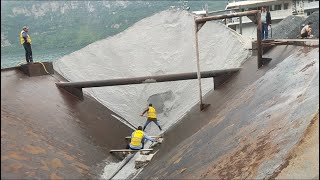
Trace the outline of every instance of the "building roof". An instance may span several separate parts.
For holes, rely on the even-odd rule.
[[[200,15],[205,15],[206,13],[206,11],[204,10],[200,11],[192,11],[193,14]]]
[[[227,4],[226,9],[237,9],[241,6],[243,7],[247,6],[251,6],[254,5],[256,7],[264,5],[268,5],[273,2],[277,2],[279,0],[249,0],[245,1],[240,1],[228,3],[228,6]]]

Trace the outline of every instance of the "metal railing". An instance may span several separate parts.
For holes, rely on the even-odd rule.
[[[292,14],[291,10],[287,9],[289,10],[284,10],[270,11],[271,17],[273,19],[283,19],[290,15],[292,15]],[[227,24],[230,25],[239,24],[240,20],[239,21],[239,17],[234,17],[236,18],[232,18],[227,20]],[[248,17],[244,16],[242,18],[242,23],[250,23],[252,22]]]

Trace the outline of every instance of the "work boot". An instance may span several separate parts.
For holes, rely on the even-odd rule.
[[[159,126],[160,131],[162,131],[162,128]]]

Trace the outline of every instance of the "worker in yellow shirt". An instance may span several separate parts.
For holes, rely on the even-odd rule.
[[[161,132],[162,130],[162,129],[157,120],[156,110],[155,109],[150,102],[149,107],[140,115],[143,116],[147,111],[147,120],[143,128],[143,132],[144,131],[146,127],[151,121],[154,122],[159,128]]]
[[[33,61],[31,45],[32,44],[31,39],[28,33],[29,29],[29,27],[25,26],[24,26],[22,31],[20,33],[20,42],[23,46],[25,50],[25,54],[27,63],[32,63]]]
[[[142,130],[142,126],[139,126],[138,129],[133,132],[131,136],[131,140],[129,144],[127,145],[127,149],[139,150],[144,148],[144,144],[145,140],[149,140],[153,142],[156,142],[157,140],[150,137],[145,134]]]

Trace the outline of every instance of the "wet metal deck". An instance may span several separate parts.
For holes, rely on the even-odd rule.
[[[240,73],[207,97],[204,103],[211,103],[210,107],[204,112],[199,113],[197,108],[192,109],[180,123],[170,129],[163,137],[167,139],[162,145],[159,152],[137,178],[196,179],[246,179],[270,177],[285,164],[288,157],[288,153],[301,139],[305,130],[319,109],[319,67],[319,49],[306,47],[280,46],[273,49],[263,56],[273,58],[269,64],[257,70],[255,58],[250,59],[244,64]]]
[[[28,178],[35,179],[57,179],[61,178],[68,179],[91,178],[96,177],[104,166],[103,160],[116,161],[109,153],[109,150],[113,148],[124,148],[124,137],[132,133],[130,129],[111,116],[112,112],[100,104],[95,100],[85,97],[85,101],[81,101],[64,91],[57,88],[55,84],[57,80],[50,76],[28,77],[18,70],[14,69],[9,69],[1,72],[1,177],[5,179],[11,178],[16,179]]]

